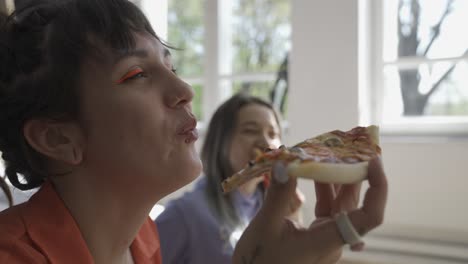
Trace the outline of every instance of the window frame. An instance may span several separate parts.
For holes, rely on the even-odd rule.
[[[418,66],[425,64],[432,64],[440,62],[445,62],[456,63],[464,61],[468,62],[468,55],[463,55],[456,57],[437,58],[415,57],[417,56],[410,57],[398,58],[393,61],[384,61],[383,54],[384,43],[383,42],[383,29],[384,19],[383,0],[372,1],[366,0],[362,0],[360,4],[360,36],[360,50],[361,62],[366,64],[359,69],[364,72],[360,77],[361,81],[360,90],[360,117],[361,123],[376,124],[380,124],[381,132],[382,135],[396,136],[420,136],[425,137],[429,136],[456,137],[468,137],[468,115],[462,117],[438,116],[403,117],[399,118],[397,122],[384,122],[382,113],[383,111],[384,73],[386,67],[393,66],[399,69],[417,69]]]
[[[248,81],[259,82],[275,82],[277,74],[277,71],[265,72],[256,72],[234,73],[232,67],[232,58],[233,54],[232,39],[232,25],[231,21],[232,17],[233,3],[232,0],[204,0],[204,27],[205,31],[204,54],[203,66],[205,70],[201,76],[180,76],[187,82],[192,85],[202,85],[203,89],[202,102],[202,113],[203,117],[200,123],[207,122],[220,104],[232,95],[232,84],[235,82],[244,82]]]
[[[232,39],[232,12],[228,12],[233,10],[233,0],[204,0],[203,14],[203,24],[205,35],[203,46],[204,50],[202,65],[204,69],[203,73],[199,76],[195,75],[188,76],[180,75],[179,77],[192,86],[198,85],[202,86],[201,111],[202,116],[197,125],[202,136],[212,115],[219,105],[232,95],[232,83],[237,82],[275,82],[277,77],[277,71],[241,72],[234,73],[232,67],[232,58],[233,54]],[[152,25],[157,25],[157,32],[158,36],[167,41],[169,26],[168,19],[169,7],[168,0],[129,0],[143,10]]]

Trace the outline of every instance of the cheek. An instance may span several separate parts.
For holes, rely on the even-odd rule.
[[[173,138],[169,137],[169,131],[171,131],[168,120],[162,115],[162,110],[158,111],[154,109],[138,108],[134,108],[120,114],[116,122],[117,122],[116,126],[120,130],[114,132],[120,137],[115,140],[121,141],[114,144],[122,144],[123,151],[125,151],[141,158],[151,157],[160,159],[164,156],[169,156],[170,148],[173,144]]]
[[[248,162],[252,157],[253,146],[253,142],[247,138],[244,138],[240,137],[233,140],[231,146],[230,153],[230,157],[231,165],[235,171],[238,171],[242,169]]]
[[[125,104],[124,103],[109,105],[100,109],[91,117],[90,124],[90,140],[89,145],[96,155],[107,155],[109,159],[117,162],[120,160],[130,161],[134,158],[143,159],[148,156],[153,156],[164,154],[160,151],[155,151],[155,145],[159,145],[168,144],[166,129],[166,123],[161,115],[162,110],[147,106],[143,102]]]

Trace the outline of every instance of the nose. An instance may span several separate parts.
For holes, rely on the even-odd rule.
[[[194,93],[193,89],[190,85],[183,81],[177,78],[178,79],[176,85],[172,85],[172,87],[168,87],[166,95],[166,105],[171,108],[180,108],[185,106],[191,103],[193,99],[194,95]]]
[[[256,141],[256,147],[263,150],[269,148],[273,149],[278,147],[279,146],[275,146],[274,141],[272,138],[271,139],[267,133],[261,133],[261,135],[259,135]]]

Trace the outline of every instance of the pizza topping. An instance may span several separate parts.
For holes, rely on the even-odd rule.
[[[237,173],[223,182],[223,188],[226,192],[248,180],[268,172],[275,161],[281,161],[287,164],[291,165],[307,163],[353,164],[370,161],[381,154],[381,149],[378,145],[378,131],[376,127],[357,127],[345,132],[338,130],[328,132],[312,138],[303,141],[290,148],[283,145],[278,148],[273,150],[268,148],[263,151],[259,149],[255,149],[256,154],[255,159],[249,162],[245,169]],[[375,131],[377,134],[377,139],[375,139]]]
[[[293,147],[289,149],[292,154],[296,154],[298,159],[303,160],[309,160],[313,157],[312,156],[307,154],[307,153],[303,148],[297,147]]]
[[[344,146],[344,143],[340,138],[336,137],[330,137],[324,140],[324,144],[329,147],[340,147]]]
[[[371,155],[374,154],[374,151],[370,149],[366,148],[360,148],[362,149],[357,149],[357,150],[359,153]]]
[[[343,163],[355,163],[364,161],[368,161],[380,154],[380,148],[374,143],[365,127],[358,127],[346,132],[337,130],[320,135],[314,138],[308,139],[300,143],[293,147],[289,148],[282,146],[278,149],[273,150],[256,157],[256,162],[272,161],[277,160],[283,160],[287,162],[298,160],[305,162]]]
[[[354,154],[356,158],[360,159],[362,161],[367,161],[371,159],[372,158],[368,155],[365,155],[357,153],[355,154]]]
[[[342,160],[346,163],[356,163],[361,161],[358,158],[350,156],[346,157],[343,157]]]
[[[307,155],[307,154],[303,148],[299,147],[294,147],[290,148],[290,150],[292,153],[296,153],[300,155]]]

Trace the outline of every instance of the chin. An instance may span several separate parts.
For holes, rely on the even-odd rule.
[[[193,160],[192,161],[191,168],[188,170],[187,171],[186,175],[188,176],[189,180],[189,181],[187,184],[191,182],[200,176],[202,172],[203,166],[201,161],[199,157],[197,155],[197,158]]]
[[[171,176],[174,181],[174,188],[170,191],[173,192],[191,183],[201,175],[202,169],[202,163],[198,155],[196,158],[183,162],[182,161],[177,164],[173,171],[176,172]],[[186,166],[181,166],[182,163]]]

